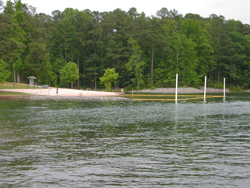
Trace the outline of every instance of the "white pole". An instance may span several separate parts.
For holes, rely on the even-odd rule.
[[[206,90],[207,80],[207,76],[205,76],[204,90],[204,102],[206,102]]]
[[[178,74],[176,74],[176,85],[175,98],[175,103],[177,103],[177,99],[178,87]]]
[[[223,99],[225,102],[226,95],[225,94],[226,86],[226,82],[224,77],[224,95]]]

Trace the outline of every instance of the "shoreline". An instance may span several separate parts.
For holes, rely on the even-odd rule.
[[[47,89],[0,89],[0,91],[5,92],[12,92],[25,93],[28,95],[0,95],[0,99],[15,99],[38,100],[71,100],[94,101],[126,101],[133,100],[129,97],[124,97],[126,93],[116,92],[111,92],[89,91],[83,90],[69,89],[59,88],[59,92],[57,95],[56,90],[56,88],[51,88]],[[134,94],[142,93],[146,93],[151,94],[151,93],[160,94],[174,94],[175,92],[175,88],[158,88],[151,90],[152,89],[147,89],[136,91],[134,91]],[[187,88],[178,88],[178,94],[203,94],[204,92],[204,88],[199,89],[190,87],[185,87]],[[222,93],[225,91],[222,89],[207,88],[207,94],[218,93]],[[226,93],[231,93],[228,88],[227,90],[226,88]],[[244,92],[250,92],[250,90],[248,90]]]
[[[111,97],[105,96],[45,96],[37,95],[33,95],[29,97],[26,99],[31,100],[57,100],[55,101],[62,100],[71,100],[88,101],[127,101],[131,100],[131,99],[123,97],[115,97],[109,96]]]
[[[0,96],[0,100],[2,99],[13,100],[17,100],[21,99],[26,100],[53,100],[57,101],[62,100],[73,100],[90,101],[127,101],[131,100],[130,98],[120,97],[105,97],[98,96],[100,97],[92,96],[54,96],[36,95],[25,95],[21,96],[15,95],[8,95],[4,96]]]
[[[10,92],[23,93],[31,95],[48,96],[94,96],[98,97],[109,96],[120,96],[120,93],[112,92],[92,91],[80,90],[74,89],[58,88],[50,88],[46,89],[0,89],[0,91],[5,92]]]
[[[138,91],[138,93],[158,93],[171,94],[175,93],[176,88],[158,88],[154,89],[146,89]],[[191,87],[188,87],[184,88],[178,88],[178,94],[200,94],[204,93],[204,87],[201,87],[201,89],[199,89]],[[206,93],[223,93],[224,91],[223,89],[207,88],[206,89]],[[229,89],[226,89],[226,93],[230,93]],[[137,93],[137,91],[134,91],[134,93]]]

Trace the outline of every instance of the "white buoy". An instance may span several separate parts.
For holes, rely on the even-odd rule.
[[[175,98],[175,103],[177,103],[177,99],[178,89],[178,74],[176,74],[176,85]]]
[[[206,90],[207,80],[207,76],[205,76],[204,90],[204,101],[206,104]]]
[[[224,77],[224,95],[223,99],[225,103],[226,94],[225,96],[226,86],[226,82]]]

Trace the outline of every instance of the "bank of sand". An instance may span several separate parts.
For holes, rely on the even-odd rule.
[[[0,89],[0,91],[4,92],[17,92],[22,93],[31,94],[31,96],[23,96],[23,98],[27,98],[35,100],[50,99],[61,100],[65,99],[84,100],[127,100],[126,98],[118,97],[123,94],[122,93],[110,92],[90,91],[83,90],[69,89],[59,88],[57,91],[57,88],[50,88],[46,89]]]
[[[46,89],[0,89],[0,91],[12,92],[16,92],[30,94],[34,95],[47,96],[97,96],[101,97],[108,96],[117,96],[120,94],[113,92],[105,92],[93,91],[79,90],[73,89],[69,89],[59,88],[57,91],[57,88],[50,88]]]

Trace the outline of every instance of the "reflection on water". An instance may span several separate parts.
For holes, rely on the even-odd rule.
[[[220,99],[209,99],[205,105],[202,101],[182,102],[177,104],[164,102],[126,101],[113,102],[101,101],[50,101],[0,100],[0,187],[146,187],[248,187],[250,176],[250,98],[246,95],[230,95],[225,103]]]

